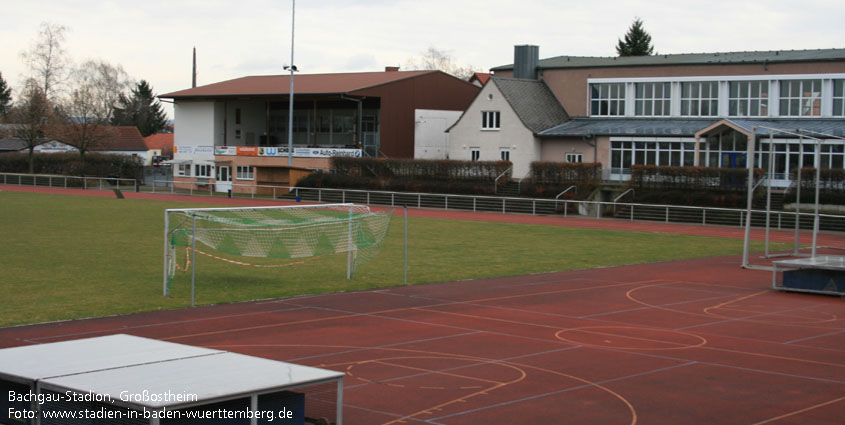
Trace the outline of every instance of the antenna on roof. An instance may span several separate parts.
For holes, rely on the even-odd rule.
[[[192,79],[192,88],[194,88],[197,86],[197,82],[196,75],[197,77],[196,58],[196,49],[197,48],[193,47],[193,58]]]

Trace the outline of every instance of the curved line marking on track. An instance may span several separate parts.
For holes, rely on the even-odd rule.
[[[780,420],[781,419],[796,415],[818,408],[823,407],[827,405],[836,403],[845,400],[845,397],[840,397],[840,398],[832,400],[812,406],[799,410],[772,418],[759,422],[755,423],[751,425],[761,425]]]
[[[716,313],[713,313],[709,310],[724,309],[725,306],[760,295],[769,293],[771,292],[767,290],[741,297],[713,306],[704,308],[704,313],[713,316],[726,319],[734,319],[736,318]],[[828,319],[821,319],[798,315],[789,314],[779,315],[777,316],[793,319],[801,319],[806,320],[800,325],[807,325],[817,323],[822,323],[834,321],[838,319],[838,316],[827,312],[820,312],[820,313],[831,317]],[[743,310],[738,308],[730,309],[731,310],[755,314],[776,314],[778,313],[766,312],[759,312],[748,310]],[[759,321],[763,323],[772,323],[765,321]],[[742,321],[746,319],[738,319]],[[755,320],[747,320],[752,322]]]
[[[338,345],[301,344],[222,344],[209,346],[209,348],[244,347],[307,347],[330,348],[393,351],[413,353],[419,353],[458,359],[473,360],[478,362],[501,365],[520,369],[531,369],[572,379],[605,392],[622,402],[627,408],[631,416],[631,421],[628,425],[637,425],[638,416],[634,407],[626,398],[609,388],[583,378],[561,372],[536,366],[466,355],[420,350]],[[387,422],[381,425],[389,425],[397,423],[402,423],[407,419],[424,414],[430,414],[430,412],[452,404],[465,402],[466,399],[485,394],[490,391],[506,386],[513,382],[509,382],[491,389],[485,389],[418,412]],[[334,365],[342,365],[356,362],[335,363]],[[518,380],[525,379],[526,374]]]
[[[636,282],[577,288],[566,289],[554,291],[545,291],[537,293],[519,294],[510,296],[496,297],[475,300],[443,302],[420,307],[406,307],[369,312],[355,313],[290,322],[278,323],[212,331],[181,335],[162,338],[162,340],[170,340],[220,334],[232,332],[246,331],[291,325],[355,317],[367,315],[375,315],[416,309],[421,310],[425,308],[463,304],[531,296],[587,290],[608,288],[649,282],[651,281],[644,281],[642,282]],[[305,308],[314,308],[313,306],[303,305],[299,305],[292,302],[288,302],[289,305]],[[445,313],[437,310],[424,310],[431,311]],[[556,330],[560,327],[554,327]]]
[[[750,295],[740,297],[731,301],[714,306],[704,308],[704,313],[698,313],[660,306],[643,301],[635,297],[633,293],[643,289],[654,287],[678,284],[683,282],[666,282],[664,283],[652,284],[633,288],[626,292],[626,297],[633,302],[648,307],[676,313],[699,317],[727,319],[751,323],[796,327],[810,327],[809,325],[813,323],[824,323],[838,320],[838,316],[828,313],[822,312],[833,317],[830,319],[820,320],[813,322],[807,322],[802,324],[777,322],[771,321],[748,319],[726,316],[708,312],[709,309],[716,308],[744,299],[770,292],[764,291]],[[843,330],[839,328],[829,328],[833,330]],[[795,317],[804,318],[800,316],[793,316]]]
[[[555,337],[560,340],[578,345],[585,345],[619,349],[634,350],[656,351],[665,350],[676,350],[694,348],[703,346],[707,344],[707,339],[701,336],[686,332],[654,328],[621,326],[593,326],[591,327],[585,327],[562,329],[555,334]],[[617,346],[606,344],[596,344],[580,341],[575,341],[561,336],[562,333],[574,331],[614,337],[620,337],[628,339],[639,340],[647,342],[654,342],[662,344],[677,345],[676,347],[665,347],[651,348],[635,347]],[[688,344],[664,340],[631,336],[623,334],[592,331],[587,329],[628,329],[640,331],[649,331],[688,336],[699,341],[697,344]]]

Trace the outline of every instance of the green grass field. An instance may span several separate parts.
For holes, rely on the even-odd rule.
[[[0,326],[182,307],[189,304],[190,274],[177,272],[171,297],[162,297],[163,213],[166,208],[205,207],[209,205],[137,200],[0,192]],[[413,284],[546,272],[741,253],[742,240],[520,224],[413,218],[409,222],[409,281]],[[207,304],[325,292],[358,290],[403,284],[403,217],[394,217],[383,252],[359,269],[351,282],[345,279],[345,254],[313,260],[304,265],[275,269],[260,269],[232,265],[199,255],[197,262],[197,304]],[[752,248],[762,249],[757,242]]]

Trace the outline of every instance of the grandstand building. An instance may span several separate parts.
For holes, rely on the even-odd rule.
[[[297,177],[318,169],[327,169],[331,156],[410,158],[414,156],[415,112],[419,110],[463,111],[479,91],[479,87],[439,71],[399,71],[399,67],[387,67],[384,72],[304,74],[294,76],[293,137],[292,166],[288,164],[288,143],[290,80],[289,75],[249,76],[161,95],[174,101],[174,179],[178,182],[204,186],[217,191],[251,192],[253,186],[294,185]]]
[[[845,156],[845,120],[845,49],[679,54],[632,57],[583,57],[561,56],[540,60],[538,46],[516,46],[514,63],[493,68],[494,76],[450,130],[449,158],[471,160],[508,159],[514,163],[514,178],[526,177],[532,161],[602,162],[606,180],[629,179],[632,164],[681,166],[748,167],[747,145],[753,129],[757,138],[754,166],[768,163],[768,154],[774,154],[775,185],[788,185],[790,173],[799,166],[814,166],[815,137],[826,140],[821,146],[820,165],[824,168],[844,168]],[[780,132],[769,128],[802,131]]]

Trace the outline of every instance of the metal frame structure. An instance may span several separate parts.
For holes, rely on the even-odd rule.
[[[163,296],[169,296],[168,282],[170,262],[169,245],[170,225],[168,216],[172,213],[181,213],[227,211],[252,210],[279,210],[302,209],[322,209],[331,208],[338,209],[349,208],[349,247],[347,257],[347,279],[351,279],[353,274],[355,255],[354,241],[352,236],[353,228],[353,208],[357,205],[353,203],[341,203],[339,204],[314,204],[279,206],[247,207],[205,208],[171,209],[166,209],[164,213],[164,241],[163,264]],[[192,216],[191,235],[191,248],[192,252],[191,265],[191,307],[195,304],[196,246],[196,216]]]
[[[804,138],[813,140],[815,144],[814,153],[814,166],[816,170],[815,181],[815,194],[811,254],[799,254],[800,186],[800,167],[798,181],[798,196],[795,217],[795,234],[793,254],[769,254],[770,219],[771,213],[771,184],[767,185],[767,200],[765,226],[765,258],[769,258],[781,256],[806,256],[812,258],[816,257],[817,251],[820,213],[819,208],[820,202],[819,198],[821,174],[820,158],[821,148],[826,139],[808,135],[810,133],[830,139],[845,139],[838,136],[799,129],[785,129],[762,126],[753,126],[751,132],[747,146],[747,166],[748,170],[747,191],[747,201],[745,221],[745,230],[743,250],[742,267],[748,269],[775,271],[777,266],[766,266],[754,265],[749,262],[750,248],[750,230],[751,226],[754,185],[754,174],[755,150],[757,139],[757,129],[767,130],[769,134],[769,163],[767,167],[767,177],[771,182],[774,172],[774,134],[776,133],[800,137],[799,145],[803,146]]]

